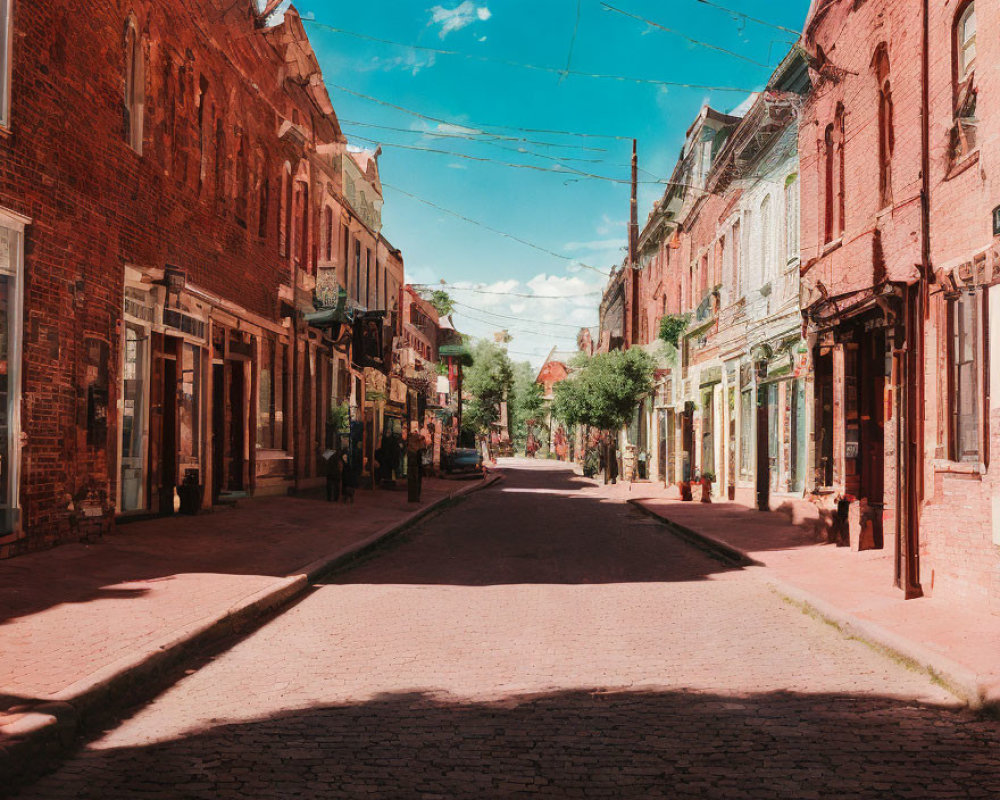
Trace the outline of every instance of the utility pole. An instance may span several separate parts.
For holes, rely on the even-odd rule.
[[[639,232],[637,192],[638,174],[637,140],[633,139],[631,170],[631,192],[630,215],[628,247],[628,283],[630,309],[629,314],[629,335],[626,341],[626,346],[638,343],[639,314],[639,281],[638,268],[636,264]]]

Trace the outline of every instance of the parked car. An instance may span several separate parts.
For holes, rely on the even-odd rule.
[[[481,475],[484,470],[482,455],[477,448],[459,448],[445,455],[444,470],[446,474],[466,474]]]

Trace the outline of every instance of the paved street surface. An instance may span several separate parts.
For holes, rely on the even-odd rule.
[[[931,798],[1000,797],[1000,724],[952,707],[953,698],[935,684],[783,602],[749,570],[729,569],[677,540],[657,523],[550,462],[515,462],[505,482],[423,523],[395,545],[329,582],[270,624],[183,680],[22,794],[22,798],[453,798],[458,797]]]

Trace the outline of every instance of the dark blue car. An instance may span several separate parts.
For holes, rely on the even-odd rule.
[[[481,475],[483,471],[483,461],[482,456],[478,449],[472,448],[458,448],[450,453],[445,454],[444,463],[444,470],[447,475],[460,474]]]

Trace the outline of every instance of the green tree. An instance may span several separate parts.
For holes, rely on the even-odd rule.
[[[528,362],[519,362],[514,364],[514,380],[509,402],[509,409],[512,441],[517,449],[524,447],[527,441],[528,428],[527,421],[533,419],[542,422],[544,401],[544,388],[535,382],[535,371]]]
[[[465,370],[464,375],[463,390],[469,394],[471,399],[465,405],[463,416],[463,426],[467,431],[480,435],[487,433],[491,425],[500,420],[501,404],[506,399],[514,384],[514,368],[506,351],[495,344],[485,341],[479,341],[474,347],[472,353],[472,365]]]
[[[639,400],[652,391],[655,360],[639,347],[628,350],[599,354],[590,358],[566,380],[556,385],[553,412],[556,417],[570,425],[584,425],[606,431],[616,431],[629,421]]]
[[[440,317],[445,317],[453,313],[454,309],[454,301],[447,292],[441,289],[437,289],[432,291],[423,297],[436,309]]]

